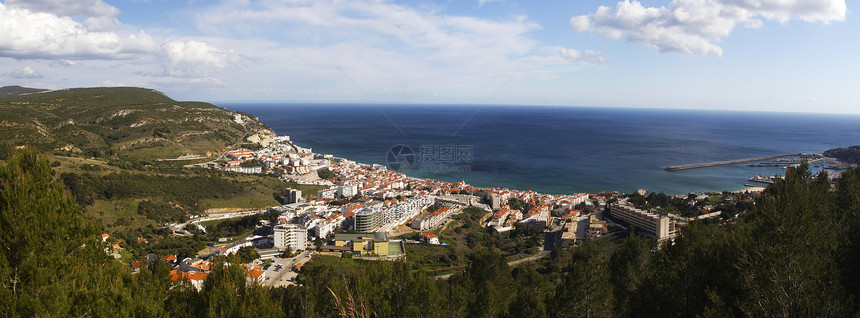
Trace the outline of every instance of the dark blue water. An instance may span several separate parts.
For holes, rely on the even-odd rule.
[[[450,181],[464,181],[478,187],[494,186],[534,190],[546,193],[596,192],[600,190],[631,192],[640,188],[674,194],[679,193],[741,189],[751,175],[783,173],[782,168],[751,168],[744,164],[669,172],[664,170],[666,166],[756,157],[775,154],[823,151],[832,148],[860,144],[860,116],[685,110],[524,106],[306,104],[224,104],[226,108],[255,114],[280,135],[288,135],[299,145],[313,148],[314,152],[331,154],[360,162],[387,164],[386,154],[393,145],[408,145],[416,155],[417,161],[408,175]],[[465,158],[439,158],[440,148],[436,148],[436,163],[468,167],[472,171],[439,173],[418,170],[420,165],[434,160],[421,161],[421,145],[471,147],[471,163]]]

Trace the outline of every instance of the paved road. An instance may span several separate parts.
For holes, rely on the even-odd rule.
[[[235,218],[258,214],[267,213],[269,209],[260,209],[256,210],[250,210],[217,214],[209,215],[189,220],[184,223],[178,224],[169,224],[168,228],[174,231],[181,231],[186,225],[191,224],[198,224],[202,222],[214,220]]]
[[[551,251],[545,250],[543,250],[538,253],[532,256],[525,258],[509,262],[508,263],[509,266],[513,267],[525,262],[528,262],[537,260],[546,256],[550,254]]]

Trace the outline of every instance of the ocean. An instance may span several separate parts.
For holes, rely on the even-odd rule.
[[[673,194],[743,189],[750,176],[784,174],[780,167],[747,167],[748,163],[670,172],[663,169],[668,166],[748,158],[770,155],[820,151],[860,144],[860,116],[788,113],[618,108],[472,105],[350,104],[234,104],[221,103],[222,107],[255,115],[279,135],[287,135],[298,145],[312,148],[315,153],[330,154],[364,163],[376,163],[403,170],[409,176],[450,181],[463,181],[479,188],[492,186],[551,193],[597,192],[607,190],[629,193],[638,189]]]

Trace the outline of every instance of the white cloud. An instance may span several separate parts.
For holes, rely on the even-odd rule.
[[[26,10],[32,12],[38,12],[47,13],[58,16],[79,17],[85,18],[82,25],[87,31],[108,31],[118,29],[122,25],[115,17],[121,13],[117,8],[99,0],[6,0],[5,5],[10,8]]]
[[[128,86],[121,83],[112,81],[110,80],[106,80],[101,83],[101,86],[106,87],[115,87]]]
[[[239,59],[239,55],[232,50],[226,51],[218,49],[203,42],[192,40],[173,40],[162,43],[162,48],[167,60],[166,67],[166,74],[172,76],[180,77],[195,76],[206,74],[211,74],[221,70],[226,67],[238,63]]]
[[[9,72],[2,74],[10,77],[18,79],[35,78],[41,78],[42,75],[28,66],[22,69]]]
[[[92,1],[80,6],[70,6],[70,13],[89,17],[81,23],[68,16],[57,16],[51,11],[58,11],[57,6],[74,1],[38,1],[24,4],[15,2],[11,5],[0,4],[0,57],[9,57],[17,59],[41,59],[56,60],[51,66],[60,67],[73,66],[75,60],[130,60],[139,63],[161,63],[165,71],[161,76],[191,77],[196,76],[210,76],[227,66],[237,62],[238,58],[235,52],[220,50],[202,41],[154,38],[142,31],[136,33],[112,31],[119,23],[113,15],[118,14],[118,10],[99,1]]]
[[[331,1],[295,2],[247,1],[239,2],[229,1],[222,5],[197,14],[198,27],[203,31],[221,35],[237,33],[243,37],[268,37],[282,35],[296,46],[311,45],[315,46],[349,42],[361,39],[368,41],[371,45],[424,50],[433,58],[478,58],[503,55],[525,55],[538,44],[524,35],[542,28],[526,17],[513,17],[504,21],[495,21],[466,16],[455,16],[417,9],[382,1],[353,1],[347,2]],[[314,42],[313,36],[323,37],[322,43]]]
[[[74,65],[78,63],[72,60],[63,59],[61,60],[54,61],[50,63],[50,66],[55,67],[69,67]]]
[[[123,40],[114,32],[90,32],[79,23],[68,17],[60,17],[46,12],[33,12],[26,10],[13,8],[0,4],[0,56],[5,56],[23,59],[36,58],[71,58],[75,59],[99,57],[115,57],[123,52]]]
[[[592,63],[602,63],[607,61],[606,57],[602,57],[602,52],[588,49],[581,51],[572,48],[568,48],[560,47],[559,50],[559,55],[563,58],[567,60],[572,60],[585,62]]]
[[[616,39],[626,35],[627,40],[638,43],[657,52],[681,52],[689,54],[699,54],[722,55],[722,48],[713,43],[729,35],[738,23],[750,28],[760,28],[763,23],[760,18],[779,21],[785,23],[793,19],[809,22],[819,22],[826,23],[845,20],[846,11],[845,0],[672,0],[667,6],[647,7],[635,0],[624,0],[616,4],[615,8],[600,6],[594,13],[571,17],[570,24],[573,29],[579,31],[592,31],[609,38]]]
[[[15,8],[24,9],[33,12],[44,12],[62,16],[99,17],[103,17],[107,16],[112,17],[119,15],[120,11],[115,7],[108,4],[100,0],[6,0],[5,5],[11,8]]]
[[[235,47],[245,59],[255,61],[245,69],[245,76],[274,79],[261,85],[296,87],[296,91],[325,87],[340,90],[357,91],[343,73],[347,74],[363,90],[372,95],[377,93],[392,96],[408,92],[432,96],[431,92],[442,94],[467,91],[481,101],[514,72],[520,70],[511,81],[526,81],[547,79],[582,67],[561,57],[557,48],[547,51],[528,35],[542,27],[525,16],[492,19],[448,14],[435,8],[411,7],[386,1],[320,1],[301,2],[245,1],[226,1],[219,5],[195,12],[199,31],[220,37],[243,38],[242,43],[221,47]],[[593,61],[600,61],[598,57],[592,55]]]

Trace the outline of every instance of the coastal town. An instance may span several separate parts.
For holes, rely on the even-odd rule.
[[[206,224],[223,220],[262,215],[269,217],[258,221],[252,234],[245,237],[221,238],[195,255],[180,259],[175,255],[150,255],[130,263],[130,269],[137,272],[143,262],[160,260],[172,265],[171,280],[187,280],[199,290],[217,259],[239,254],[250,255],[241,266],[250,282],[274,287],[295,284],[298,273],[316,254],[372,260],[395,260],[407,258],[407,244],[448,245],[448,240],[438,237],[452,219],[466,209],[481,211],[480,224],[497,232],[526,229],[542,233],[543,247],[537,254],[519,261],[530,261],[544,256],[554,248],[570,248],[634,228],[638,234],[653,239],[658,243],[671,241],[689,222],[708,219],[732,218],[718,209],[723,203],[744,200],[751,203],[758,191],[735,195],[691,194],[672,197],[682,208],[667,204],[652,207],[648,201],[655,196],[642,189],[630,196],[615,192],[558,194],[543,194],[528,190],[474,187],[465,183],[413,178],[382,165],[358,163],[347,159],[317,153],[293,143],[288,136],[266,137],[255,135],[247,139],[259,145],[256,150],[241,147],[227,151],[220,159],[188,167],[252,174],[272,174],[283,180],[323,187],[315,193],[303,193],[299,189],[286,188],[281,195],[283,205],[262,209],[192,216],[187,222],[164,224],[173,235],[181,237],[207,232]],[[115,243],[113,254],[119,257]]]

